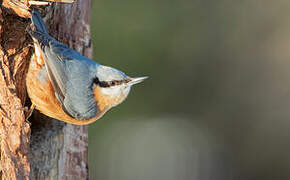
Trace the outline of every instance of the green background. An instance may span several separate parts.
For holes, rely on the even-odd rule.
[[[130,76],[150,76],[146,81],[133,87],[126,101],[111,110],[101,119],[89,126],[89,166],[91,179],[112,180],[163,180],[192,179],[196,180],[211,179],[287,179],[290,162],[290,143],[289,139],[290,117],[290,71],[290,2],[281,0],[271,1],[267,0],[221,1],[199,0],[125,0],[121,1],[105,0],[93,0],[91,18],[91,34],[94,50],[94,59],[100,63],[120,69]]]

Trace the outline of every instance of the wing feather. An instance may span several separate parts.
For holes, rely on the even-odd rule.
[[[34,28],[27,28],[34,41],[38,45],[39,45],[42,51],[47,72],[50,79],[55,92],[55,95],[59,102],[62,106],[63,110],[67,112],[67,114],[77,119],[89,119],[93,117],[97,114],[97,108],[92,87],[92,84],[97,63],[92,61],[78,53],[64,44],[56,40],[48,34],[45,24],[42,19],[41,14],[35,9],[33,9],[31,18]]]
[[[69,48],[65,45],[55,40],[49,41],[49,46],[43,48],[46,56],[45,62],[48,74],[55,91],[57,97],[59,101],[62,105],[63,110],[71,116],[75,118],[82,119],[88,119],[92,117],[97,114],[97,109],[92,87],[92,80],[88,78],[89,76],[89,69],[88,69],[91,64],[86,62],[82,60],[83,57],[75,51]]]

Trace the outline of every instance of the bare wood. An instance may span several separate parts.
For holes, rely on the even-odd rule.
[[[20,17],[26,18],[30,17],[30,14],[28,5],[28,0],[3,0],[2,5],[2,7],[6,8],[6,12],[7,11],[11,14],[15,14],[19,16]]]
[[[30,1],[28,2],[29,4],[30,5],[40,6],[45,5],[49,5],[49,2],[41,1]]]

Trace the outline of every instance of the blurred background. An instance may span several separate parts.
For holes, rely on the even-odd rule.
[[[144,83],[134,86],[126,101],[106,114],[103,118],[89,126],[89,157],[90,179],[99,180],[234,180],[238,179],[255,180],[277,180],[290,179],[290,71],[290,1],[280,0],[251,0],[237,1],[221,0],[217,1],[203,0],[127,0],[120,1],[106,0],[93,0],[91,33],[94,47],[94,59],[103,64],[115,67],[122,70],[131,76],[151,76]]]

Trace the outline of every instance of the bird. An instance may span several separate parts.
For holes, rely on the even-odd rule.
[[[51,36],[49,34],[45,24],[39,11],[34,8],[31,12],[31,25],[26,29],[32,38],[35,52],[32,57],[29,66],[26,78],[26,85],[29,98],[30,97],[33,107],[45,115],[64,122],[77,125],[84,125],[92,123],[100,118],[110,109],[118,105],[126,99],[132,86],[145,80],[147,76],[132,78],[121,71],[112,67],[103,65],[84,56],[60,42]]]

